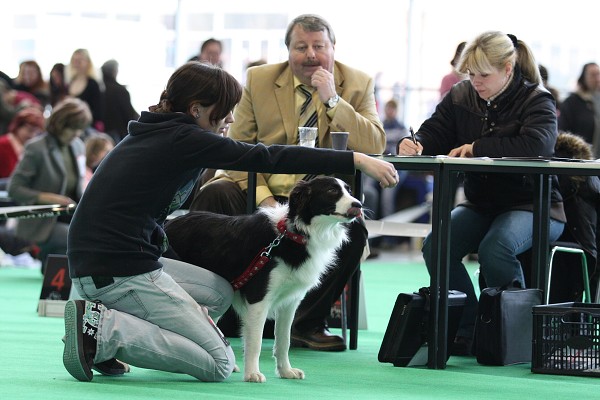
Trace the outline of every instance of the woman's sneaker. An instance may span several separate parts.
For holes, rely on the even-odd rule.
[[[113,358],[106,361],[101,362],[93,364],[92,369],[96,371],[105,376],[121,376],[125,374],[130,372],[130,366],[126,363]]]
[[[68,372],[75,378],[80,381],[91,381],[93,378],[92,366],[94,357],[96,352],[97,336],[97,331],[102,311],[106,308],[102,304],[83,300],[69,300],[65,306],[64,320],[65,322],[65,346],[63,354],[63,363]]]

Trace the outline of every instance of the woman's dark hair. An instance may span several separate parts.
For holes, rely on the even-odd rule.
[[[577,81],[577,82],[581,89],[585,92],[589,92],[591,90],[588,86],[585,81],[585,75],[588,68],[592,66],[597,66],[598,64],[594,62],[590,62],[583,65],[582,71]]]
[[[196,101],[204,107],[215,106],[209,117],[211,122],[216,122],[225,118],[241,100],[242,92],[242,86],[234,77],[219,67],[213,65],[195,61],[191,61],[178,68],[170,77],[166,88],[161,95],[159,104],[149,107],[150,112],[162,113],[175,112],[188,113],[189,106]]]
[[[200,50],[201,54],[210,44],[217,44],[222,51],[222,43],[221,41],[214,38],[210,38],[208,39],[202,43]]]
[[[50,97],[51,105],[54,106],[60,101],[67,97],[68,93],[68,86],[66,82],[65,75],[65,65],[61,63],[55,63],[51,70],[49,82],[50,86]],[[58,80],[55,75],[55,74],[58,75]]]

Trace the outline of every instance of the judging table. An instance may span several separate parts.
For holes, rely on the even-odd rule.
[[[532,258],[533,257],[532,286],[544,289],[548,269],[549,247],[549,219],[551,176],[560,174],[573,175],[600,175],[600,162],[594,161],[530,158],[458,158],[443,156],[374,156],[393,164],[397,170],[409,170],[430,171],[434,178],[431,223],[431,247],[438,250],[432,255],[433,266],[430,275],[431,297],[428,342],[428,367],[434,369],[442,369],[446,367],[447,352],[448,296],[440,296],[440,293],[447,293],[449,288],[448,277],[449,261],[450,213],[454,205],[454,191],[458,175],[465,172],[530,174],[534,178],[535,190],[533,201],[534,209]],[[360,181],[360,173],[357,173],[357,182]]]
[[[73,214],[76,207],[74,204],[64,205],[55,204],[53,205],[39,205],[17,206],[0,207],[0,220],[5,220],[11,218],[23,219],[28,218],[42,218]]]

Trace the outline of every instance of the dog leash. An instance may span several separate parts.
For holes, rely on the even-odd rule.
[[[280,233],[268,246],[262,248],[260,252],[255,257],[251,263],[241,275],[231,282],[234,290],[238,290],[242,287],[255,275],[272,259],[270,254],[273,249],[278,246],[283,238],[287,238],[301,245],[306,245],[307,241],[306,237],[299,234],[288,231],[286,223],[288,218],[283,218],[277,224],[277,228]]]

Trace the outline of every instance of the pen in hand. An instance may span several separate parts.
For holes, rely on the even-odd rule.
[[[411,137],[412,140],[415,145],[417,144],[417,142],[414,130],[413,129],[411,125],[409,128],[409,130]]]
[[[417,142],[415,133],[411,125],[409,128],[409,130],[411,137],[412,142],[416,145],[417,145]],[[417,155],[419,155],[421,154],[420,151],[417,151]]]

